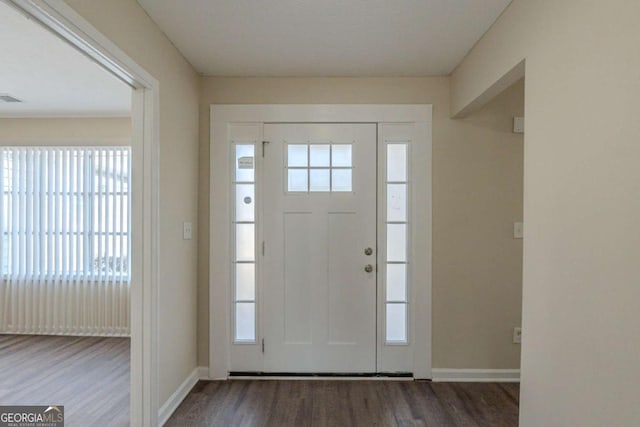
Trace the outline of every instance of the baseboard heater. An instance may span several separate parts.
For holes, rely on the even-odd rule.
[[[411,378],[413,375],[409,372],[397,372],[361,373],[314,373],[302,372],[304,373],[296,372],[248,372],[244,371],[240,372],[236,371],[229,372],[229,378],[236,377],[308,377],[313,378],[317,377],[330,378],[332,377],[337,378],[373,378],[377,377],[384,378]]]

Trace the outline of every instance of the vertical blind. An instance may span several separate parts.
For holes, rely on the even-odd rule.
[[[127,335],[129,330],[130,238],[130,147],[2,147],[0,185],[2,189],[0,227],[2,234],[0,245],[2,284],[0,291],[0,332],[96,335]]]

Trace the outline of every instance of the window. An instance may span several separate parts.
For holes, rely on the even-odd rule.
[[[254,143],[235,143],[233,177],[235,201],[234,222],[235,237],[234,280],[234,308],[235,314],[234,341],[239,342],[255,342],[256,336],[256,273],[255,242],[256,238],[255,219],[255,170],[254,157],[255,147]]]
[[[287,186],[288,192],[300,192],[304,193],[315,192],[352,192],[352,144],[287,144]]]
[[[130,147],[2,147],[1,152],[2,173],[0,183],[2,189],[0,226],[2,235],[0,246],[2,275],[9,278],[38,279],[58,279],[104,281],[110,280],[129,281],[130,271]]]
[[[402,344],[407,343],[407,308],[408,304],[407,285],[408,211],[408,143],[394,143],[386,144],[386,168],[387,172],[386,181],[386,259],[385,331],[385,342],[390,343]]]

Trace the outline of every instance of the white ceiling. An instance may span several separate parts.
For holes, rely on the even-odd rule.
[[[126,116],[130,114],[131,88],[66,43],[4,3],[0,1],[0,94],[7,94],[25,101],[21,103],[8,103],[0,102],[0,117],[111,116]]]
[[[219,76],[423,76],[448,75],[512,0],[216,0],[137,0],[197,70],[204,75]]]

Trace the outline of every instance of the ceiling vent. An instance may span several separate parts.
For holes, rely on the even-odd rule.
[[[13,103],[20,103],[23,101],[7,94],[0,94],[0,102]]]

